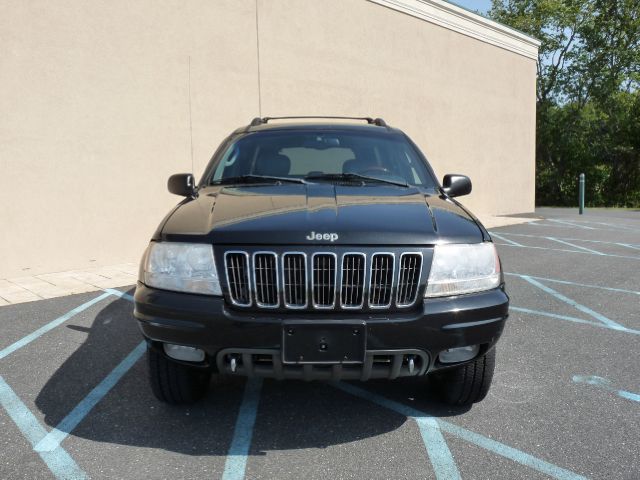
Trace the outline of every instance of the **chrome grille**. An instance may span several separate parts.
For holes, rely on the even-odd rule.
[[[240,306],[247,306],[251,305],[251,299],[249,281],[249,255],[245,252],[227,252],[225,255],[226,272],[230,295],[233,303]]]
[[[394,272],[394,256],[390,253],[377,253],[372,256],[371,275],[369,287],[369,306],[373,308],[388,307],[391,305],[391,301]]]
[[[283,255],[283,289],[284,303],[287,308],[303,308],[307,306],[307,296],[306,259],[306,255],[302,253],[287,253]]]
[[[397,253],[385,252],[345,252],[337,255],[331,252],[316,252],[309,256],[303,252],[245,251],[227,251],[224,256],[228,295],[232,304],[241,307],[275,308],[282,307],[289,309],[373,309],[408,308],[415,304],[419,293],[424,254],[419,251]]]
[[[342,258],[341,302],[342,308],[362,308],[364,301],[365,268],[366,260],[366,256],[361,253],[345,253]]]
[[[275,253],[269,252],[256,252],[253,257],[254,268],[253,268],[256,304],[261,307],[277,307],[279,303],[278,297],[277,270],[277,258]]]
[[[317,253],[312,256],[313,267],[313,286],[312,290],[314,307],[319,308],[332,308],[335,304],[336,276],[336,255],[329,253]]]
[[[402,253],[400,260],[399,275],[397,291],[396,305],[401,306],[409,306],[415,302],[419,283],[422,265],[422,255],[419,253]]]

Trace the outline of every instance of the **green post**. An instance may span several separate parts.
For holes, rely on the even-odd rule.
[[[584,211],[585,188],[585,175],[586,174],[582,173],[579,176],[579,214],[582,215]]]

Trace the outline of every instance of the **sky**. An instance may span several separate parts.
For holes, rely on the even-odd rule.
[[[486,14],[490,8],[491,4],[491,0],[446,0],[453,3],[472,11],[478,11],[483,14]]]

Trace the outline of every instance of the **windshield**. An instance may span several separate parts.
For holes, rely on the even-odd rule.
[[[436,189],[436,183],[420,155],[412,144],[401,134],[338,131],[296,130],[297,131],[257,132],[245,135],[229,145],[219,158],[215,158],[206,183],[225,183],[225,180],[251,179],[255,181],[255,177],[269,177],[273,179],[306,179],[310,181],[338,181],[342,179],[364,183],[382,181],[399,185],[411,185]]]

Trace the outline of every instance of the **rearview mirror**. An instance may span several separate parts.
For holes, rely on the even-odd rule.
[[[195,187],[195,180],[193,175],[189,173],[183,173],[181,174],[175,174],[169,177],[168,182],[168,190],[172,193],[178,195],[187,197],[193,195]]]
[[[464,175],[452,174],[446,174],[443,179],[443,191],[450,197],[454,197],[466,195],[472,192],[472,185],[471,181],[468,177]]]

